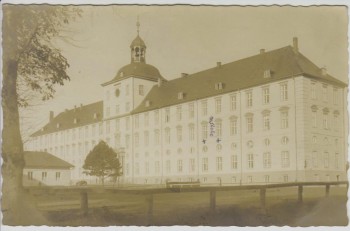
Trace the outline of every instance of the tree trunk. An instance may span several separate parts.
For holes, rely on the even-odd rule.
[[[2,191],[3,195],[2,200],[2,204],[3,220],[4,224],[14,224],[18,223],[16,214],[20,211],[20,195],[22,192],[22,175],[24,165],[23,150],[23,146],[20,133],[19,120],[19,115],[17,103],[16,85],[17,75],[17,69],[18,63],[13,60],[4,60],[3,73],[2,103],[3,111],[3,130],[2,159],[3,157],[2,174],[3,180]]]

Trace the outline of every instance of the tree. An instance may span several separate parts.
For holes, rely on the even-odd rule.
[[[103,141],[100,141],[89,153],[86,158],[83,167],[85,174],[92,176],[96,176],[100,178],[103,185],[105,178],[110,177],[115,181],[121,174],[121,165],[116,152]]]
[[[18,106],[28,106],[28,99],[21,93],[30,91],[38,92],[42,99],[45,100],[52,98],[55,92],[54,85],[63,85],[65,80],[70,80],[66,71],[69,65],[66,59],[57,48],[53,45],[52,41],[63,33],[63,28],[71,21],[80,16],[81,10],[75,7],[42,5],[11,5],[7,4],[3,6],[3,80],[2,97],[3,119],[3,134],[2,152],[3,164],[1,169],[3,178],[2,191],[2,201],[3,223],[11,225],[32,224],[30,217],[31,213],[23,209],[24,204],[28,202],[22,187],[22,177],[24,164],[23,151],[23,145],[20,133],[19,116]],[[30,88],[20,88],[20,86],[27,86]]]

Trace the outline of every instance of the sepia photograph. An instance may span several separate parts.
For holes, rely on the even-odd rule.
[[[347,206],[348,182],[348,56],[348,8],[344,5],[301,6],[177,5],[131,5],[122,4],[100,5],[18,4],[4,3],[2,7],[2,191],[1,202],[2,224],[9,226],[101,227],[114,226],[180,226],[239,227],[276,226],[307,227],[316,226],[341,227],[348,226]]]

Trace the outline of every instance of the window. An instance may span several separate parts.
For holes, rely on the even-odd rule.
[[[288,128],[288,111],[281,111],[281,128],[284,129]]]
[[[338,93],[338,89],[334,87],[333,90],[333,101],[334,105],[336,105],[340,102],[338,102],[339,100]]]
[[[126,94],[128,97],[129,93],[129,85],[126,85]]]
[[[103,133],[103,123],[99,123],[99,134],[102,135]]]
[[[324,168],[328,168],[329,166],[329,153],[328,152],[324,152]]]
[[[253,177],[252,176],[248,176],[248,183],[252,183],[253,181]]]
[[[165,113],[165,123],[169,123],[170,121],[170,108],[166,108]]]
[[[203,158],[202,161],[202,172],[207,172],[208,170],[208,158]]]
[[[143,85],[139,85],[139,95],[143,96],[144,94],[144,86]]]
[[[194,172],[195,170],[195,159],[190,159],[189,166],[189,170],[190,172]]]
[[[120,129],[120,119],[116,119],[115,122],[115,127],[116,131],[119,131]]]
[[[216,157],[216,171],[222,171],[222,157]]]
[[[180,121],[181,121],[182,117],[182,107],[181,106],[177,106],[177,111],[176,109],[177,114],[176,112],[177,116],[177,120]]]
[[[125,109],[127,113],[130,109],[130,103],[128,101],[125,105]]]
[[[338,169],[339,169],[339,153],[335,153],[335,168]]]
[[[237,104],[236,106],[237,102],[236,95],[231,95],[230,98],[230,107],[231,111],[232,111],[236,110]]]
[[[316,90],[316,84],[317,83],[313,82],[311,84],[311,99],[317,99]]]
[[[253,131],[253,116],[247,116],[246,119],[247,133],[252,133]]]
[[[194,103],[191,103],[187,106],[189,106],[189,118],[194,118]]]
[[[271,154],[270,152],[266,152],[264,153],[263,154],[263,167],[266,168],[271,168]]]
[[[126,135],[125,139],[126,143],[125,141],[126,144],[126,148],[129,148],[130,144],[130,136],[128,135]]]
[[[182,127],[181,126],[177,126],[177,141],[180,142],[182,141]]]
[[[134,117],[135,127],[136,129],[139,128],[139,115],[135,115]]]
[[[171,172],[171,164],[170,160],[167,160],[166,163],[166,172],[169,173]]]
[[[216,113],[220,113],[221,111],[221,98],[216,98],[215,101],[215,111]]]
[[[106,134],[109,134],[110,132],[110,121],[108,121],[110,120],[106,121]]]
[[[116,114],[119,114],[120,112],[120,107],[121,106],[117,105],[116,104],[115,109]]]
[[[159,112],[157,109],[155,112],[154,110],[154,115],[155,125],[158,125],[159,119]]]
[[[287,83],[283,83],[280,85],[280,89],[281,101],[287,101],[288,99],[288,87]]]
[[[215,85],[215,89],[217,90],[219,90],[223,89],[223,85],[224,86],[222,82],[217,83]]]
[[[289,138],[287,136],[283,136],[281,140],[281,142],[283,145],[287,145],[289,141]]]
[[[190,124],[189,127],[189,139],[190,141],[194,141],[194,135],[195,137],[194,132],[194,124]]]
[[[322,90],[322,94],[323,98],[322,96],[324,102],[327,102],[328,100],[328,86],[325,84],[323,84]]]
[[[328,114],[323,114],[323,127],[324,129],[328,129],[329,128],[328,125]]]
[[[207,101],[205,100],[201,102],[202,108],[202,116],[206,116],[207,114]]]
[[[110,115],[110,107],[106,107],[106,116],[109,117]],[[76,123],[76,122],[75,121],[75,123]]]
[[[263,93],[263,104],[269,104],[270,100],[270,94],[269,87],[265,87],[262,89]]]
[[[134,135],[135,142],[135,146],[138,147],[139,145],[139,135],[140,134],[136,133]]]
[[[312,111],[312,127],[315,128],[317,127],[317,111]]]
[[[246,104],[248,108],[251,107],[252,107],[253,103],[253,98],[252,91],[247,91],[246,94]]]
[[[45,181],[47,177],[47,172],[42,172],[42,181]]]
[[[120,147],[121,143],[121,139],[120,141],[121,137],[119,133],[115,135],[115,144],[116,148]]]
[[[165,131],[165,142],[168,144],[170,144],[170,128],[166,128]]]
[[[252,169],[253,167],[254,169],[254,155],[252,154],[248,154],[248,168]]]
[[[266,131],[270,130],[270,115],[268,114],[264,114],[263,117],[263,130]]]
[[[145,174],[147,174],[148,176],[149,172],[149,162],[145,162]]]
[[[334,114],[334,123],[333,127],[334,125],[334,130],[337,131],[338,131],[339,127],[339,123],[338,114]]]
[[[283,181],[286,182],[288,182],[288,175],[284,175],[283,177]]]
[[[178,92],[178,99],[183,99],[184,97],[184,92]]]
[[[230,121],[230,135],[233,136],[231,135],[236,135],[237,133],[237,118],[235,117],[233,118],[231,118]]]
[[[313,167],[316,167],[314,168],[318,167],[318,162],[317,151],[313,151],[312,154],[312,163]]]
[[[146,131],[144,133],[144,142],[145,146],[148,146],[149,144],[149,133],[150,132]]]
[[[28,180],[33,180],[33,172],[29,171],[31,172],[28,172],[28,176],[27,174],[28,177]]]
[[[155,139],[154,137],[155,145],[159,145],[160,143],[160,134],[159,130],[155,130],[154,135]]]
[[[149,114],[147,111],[144,115],[144,125],[147,126],[149,125]]]
[[[217,137],[219,137],[219,139],[222,135],[222,122],[219,118],[217,121],[216,119],[215,125]]]
[[[289,153],[288,151],[282,151],[281,156],[282,164],[282,168],[288,168],[290,166],[290,162]]]
[[[130,117],[126,117],[126,121],[125,119],[126,125],[126,130],[129,130],[130,126]]]
[[[232,155],[231,158],[231,169],[237,169],[238,167],[238,160],[237,155]]]
[[[264,78],[270,78],[271,76],[271,71],[272,70],[268,69],[264,71]]]
[[[138,175],[140,174],[139,163],[135,163],[135,174]]]
[[[269,175],[265,175],[264,177],[265,183],[268,183],[269,181]]]
[[[160,173],[160,162],[159,161],[155,161],[155,173],[158,174]]]
[[[110,91],[106,91],[106,100],[108,101],[110,98]]]
[[[206,122],[202,122],[201,127],[202,125],[202,139],[205,140],[207,139],[208,135],[208,126]]]
[[[178,160],[177,163],[177,170],[180,174],[182,172],[183,168],[183,161],[182,160]]]
[[[60,172],[56,172],[55,177],[56,181],[59,181],[60,179],[61,173]]]

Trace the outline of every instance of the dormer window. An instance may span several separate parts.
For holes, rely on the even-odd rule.
[[[95,112],[93,116],[95,120],[96,119],[98,118],[98,114],[96,113]]]
[[[149,100],[146,100],[145,105],[147,107],[149,107],[151,103],[150,102]]]
[[[76,118],[74,118],[74,124],[77,124],[78,123],[78,119]]]
[[[264,78],[270,78],[271,76],[271,71],[272,70],[268,69],[264,71]]]
[[[60,122],[59,124],[58,122],[56,125],[57,128],[60,128],[61,126]]]
[[[183,99],[184,97],[184,92],[179,92],[178,95],[178,99]]]
[[[124,72],[120,72],[120,77],[124,77]]]
[[[215,88],[216,90],[220,90],[223,89],[224,85],[222,82],[217,83],[215,84]]]

